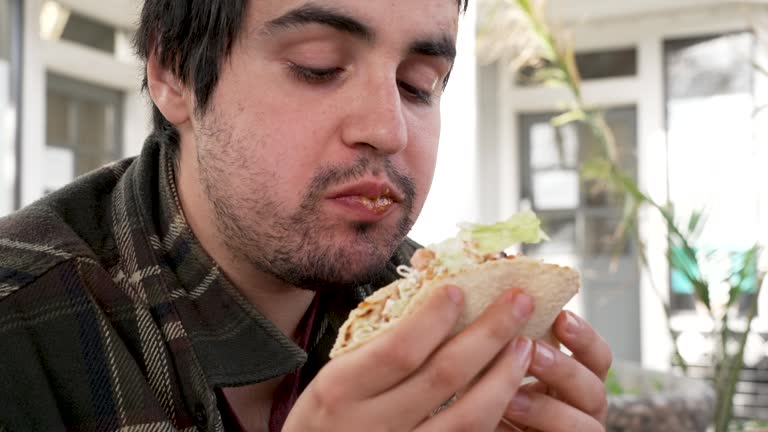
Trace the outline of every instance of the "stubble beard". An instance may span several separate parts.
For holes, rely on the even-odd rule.
[[[231,183],[230,173],[233,165],[241,161],[231,150],[246,147],[234,144],[231,133],[222,128],[212,137],[209,128],[207,134],[198,136],[197,154],[201,185],[212,207],[218,232],[233,256],[258,270],[271,275],[291,286],[312,291],[350,289],[379,278],[383,269],[412,226],[415,195],[414,181],[393,168],[388,160],[373,162],[370,158],[362,156],[351,165],[319,166],[304,194],[300,206],[291,211],[270,196],[276,178],[275,173],[250,169],[245,178],[248,194]],[[322,213],[321,208],[324,193],[332,186],[348,183],[369,173],[383,171],[405,197],[396,210],[401,213],[393,227],[372,223],[350,223],[331,219]],[[206,142],[216,142],[215,148]]]

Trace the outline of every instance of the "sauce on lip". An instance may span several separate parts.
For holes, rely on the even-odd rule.
[[[383,214],[390,208],[393,203],[392,199],[385,197],[377,197],[373,198],[365,197],[360,197],[359,200],[365,207],[374,213],[379,214]]]

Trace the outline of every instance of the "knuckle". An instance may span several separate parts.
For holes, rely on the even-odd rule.
[[[503,316],[497,319],[491,320],[486,328],[486,334],[489,339],[500,344],[507,343],[515,333],[515,330],[518,326],[513,318],[507,316]]]
[[[595,397],[592,402],[586,407],[585,412],[594,418],[601,416],[606,409],[607,405],[607,393],[604,386],[596,387],[596,392]]]
[[[310,386],[307,390],[315,408],[315,411],[318,415],[318,417],[333,418],[342,410],[344,405],[343,388],[342,386],[326,385],[317,385],[315,386]]]
[[[427,373],[427,380],[431,388],[444,388],[452,390],[456,390],[464,384],[464,378],[459,371],[462,369],[446,361],[439,361],[432,365]]]
[[[421,363],[421,359],[415,351],[409,348],[410,344],[401,344],[397,345],[390,345],[377,357],[383,359],[385,365],[399,373],[404,374],[409,374],[418,368]]]

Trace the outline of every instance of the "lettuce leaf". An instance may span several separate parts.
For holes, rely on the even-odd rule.
[[[463,224],[458,236],[461,240],[474,242],[479,253],[483,254],[499,252],[520,243],[536,244],[549,239],[548,235],[540,228],[541,223],[537,216],[531,211],[525,211],[514,215],[507,220],[493,224]]]
[[[475,264],[475,258],[465,252],[465,247],[470,247],[474,253],[481,256],[500,252],[520,243],[534,244],[550,239],[540,227],[541,223],[537,216],[531,211],[525,211],[514,215],[507,220],[492,224],[461,224],[458,235],[430,247],[435,253],[440,266],[452,271],[456,271]]]

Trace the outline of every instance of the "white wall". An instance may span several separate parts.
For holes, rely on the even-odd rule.
[[[476,58],[475,54],[476,2],[470,1],[467,14],[460,19],[459,37],[457,44],[458,55],[447,90],[442,99],[442,124],[437,166],[432,188],[420,217],[410,233],[411,237],[425,245],[439,241],[456,233],[458,222],[475,221],[479,217],[478,206],[476,115],[477,110],[476,95]]]

